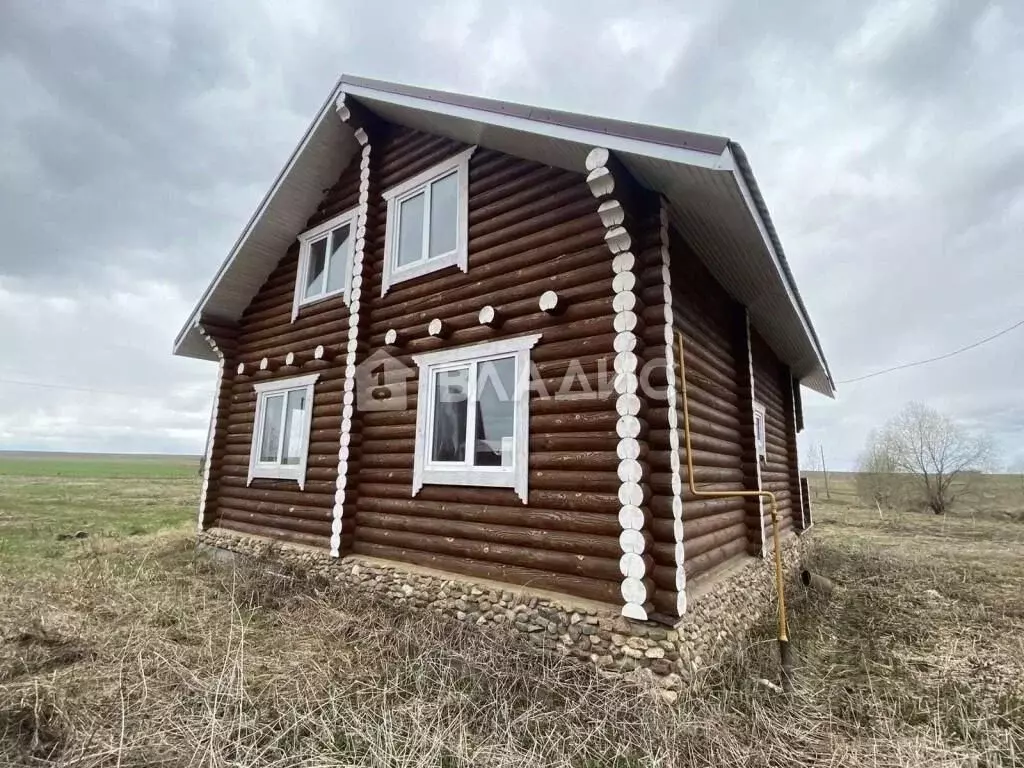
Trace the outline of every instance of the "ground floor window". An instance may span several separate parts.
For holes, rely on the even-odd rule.
[[[300,489],[304,488],[312,410],[313,390],[319,374],[258,383],[254,385],[257,401],[248,477],[249,484],[255,478],[271,478],[297,481]]]
[[[419,372],[416,440],[412,494],[416,495],[424,484],[506,487],[514,488],[523,502],[527,502],[530,350],[540,338],[540,333],[414,356]]]

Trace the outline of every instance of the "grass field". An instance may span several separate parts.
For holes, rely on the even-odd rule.
[[[859,506],[836,477],[832,504],[819,497],[807,560],[838,585],[829,599],[790,587],[791,625],[799,663],[796,693],[784,696],[756,681],[777,678],[772,617],[767,615],[738,655],[702,672],[673,708],[659,702],[644,682],[608,677],[497,632],[482,633],[452,622],[403,612],[278,567],[214,565],[192,551],[191,534],[198,482],[195,463],[91,459],[94,475],[62,456],[49,468],[38,460],[0,460],[0,765],[25,766],[549,766],[636,768],[643,766],[1024,766],[1024,526],[988,511],[964,510],[944,518],[918,513],[879,514]],[[86,539],[57,542],[57,533],[89,530]],[[1000,485],[1000,507],[1015,501]]]
[[[59,541],[57,536],[84,532],[91,539],[140,535],[185,525],[194,519],[200,481],[198,457],[136,456],[75,454],[0,453],[0,560],[9,571],[62,565],[68,554],[83,549],[88,539]]]

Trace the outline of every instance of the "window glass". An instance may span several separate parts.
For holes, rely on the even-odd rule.
[[[306,299],[323,293],[323,288],[326,265],[327,238],[323,238],[311,244],[308,264],[306,285],[304,293]]]
[[[399,209],[399,234],[398,243],[397,266],[402,267],[422,259],[425,194],[422,192],[402,202]]]
[[[430,221],[430,237],[429,258],[448,254],[456,249],[457,229],[458,175],[453,173],[431,184]]]
[[[515,404],[515,359],[511,357],[479,363],[477,370],[476,430],[473,461],[474,466],[512,466]]]
[[[469,367],[435,372],[434,380],[434,398],[431,460],[437,462],[453,461],[464,462],[466,457],[466,438]]]
[[[330,267],[327,274],[327,282],[325,292],[330,293],[342,290],[344,286],[348,263],[347,255],[349,251],[348,244],[350,236],[350,226],[347,224],[332,231],[330,245],[331,249],[330,258]]]
[[[284,394],[269,395],[265,400],[262,427],[260,439],[260,449],[259,462],[277,462],[282,426],[282,411],[284,400]]]
[[[304,445],[303,432],[305,425],[304,413],[306,406],[306,389],[297,389],[287,392],[287,405],[285,410],[284,431],[284,439],[281,463],[288,465],[295,465],[299,464]]]

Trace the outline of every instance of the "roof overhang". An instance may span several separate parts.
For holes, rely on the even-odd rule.
[[[803,384],[827,396],[834,395],[834,384],[818,340],[792,276],[766,206],[742,148],[726,138],[621,122],[345,76],[339,81],[175,341],[175,354],[213,360],[212,351],[194,328],[201,315],[236,320],[314,212],[325,189],[335,181],[358,148],[351,129],[342,123],[332,106],[340,94],[353,98],[387,121],[581,173],[588,153],[596,145],[612,150],[642,185],[663,195],[673,223],[726,290],[749,310],[751,323]]]

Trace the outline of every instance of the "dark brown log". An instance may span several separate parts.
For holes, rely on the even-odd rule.
[[[375,543],[380,545],[485,561],[558,573],[617,582],[622,581],[617,558],[605,558],[580,555],[465,539],[366,527],[358,528],[357,542]]]
[[[219,527],[273,540],[278,540],[307,545],[321,549],[329,550],[329,537],[293,531],[287,531],[276,528],[270,528],[241,522],[225,518],[217,520]]]
[[[251,512],[238,509],[225,505],[220,505],[218,511],[220,519],[249,524],[271,529],[304,533],[329,538],[331,534],[331,520],[319,520],[315,521],[287,515],[276,515]]]
[[[617,514],[620,506],[617,493],[598,493],[587,490],[560,490],[552,491],[531,489],[528,498],[528,505],[524,505],[511,489],[499,489],[460,487],[424,486],[417,495],[416,500],[452,502],[525,508],[553,509],[611,514]],[[361,478],[360,491],[364,497],[410,498],[411,485],[386,481],[379,483]]]
[[[361,531],[365,528],[375,528],[479,541],[616,559],[622,554],[617,535],[596,536],[578,531],[567,532],[523,527],[516,525],[498,525],[473,521],[469,522],[401,515],[393,513],[384,514],[368,511],[358,511],[356,521]]]
[[[685,561],[684,566],[688,579],[707,572],[735,556],[747,551],[747,541],[743,539],[735,539],[719,547],[694,557],[687,557]]]
[[[412,515],[421,517],[505,525],[514,525],[543,530],[566,531],[605,536],[618,536],[620,529],[616,515],[573,510],[543,509],[518,505],[519,507],[483,504],[466,504],[450,502],[432,502],[417,498],[390,498],[379,496],[368,496],[364,495],[357,504],[360,510],[398,515]]]
[[[551,573],[537,569],[483,561],[378,544],[357,537],[353,545],[353,553],[387,559],[408,562],[425,567],[436,568],[444,571],[464,574],[468,576],[541,589],[554,590],[613,604],[621,604],[618,582],[611,582],[557,573]]]

